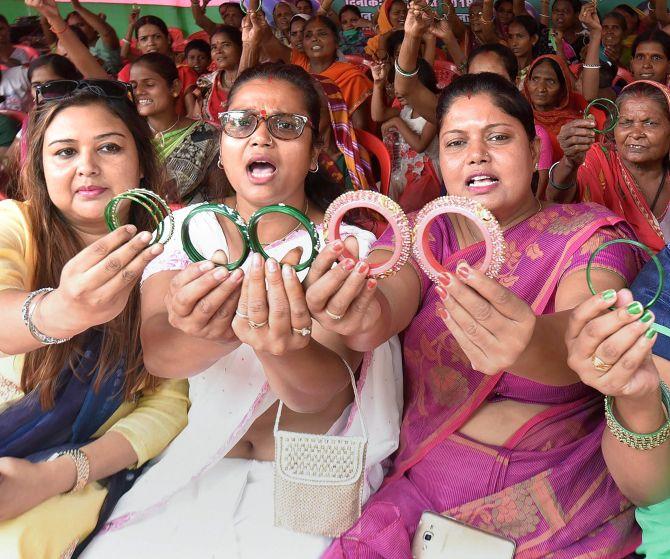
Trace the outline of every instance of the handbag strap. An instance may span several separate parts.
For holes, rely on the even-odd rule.
[[[354,399],[362,427],[363,436],[367,442],[368,437],[366,426],[363,415],[363,412],[360,401],[359,394],[354,374],[351,368],[345,359],[341,358],[342,362],[349,372],[354,394]],[[273,432],[275,436],[279,429],[279,423],[283,407],[283,403],[280,399]]]

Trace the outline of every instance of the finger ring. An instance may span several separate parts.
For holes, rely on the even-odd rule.
[[[300,329],[296,328],[292,328],[292,329],[294,333],[304,337],[310,336],[312,331],[310,327],[306,327]]]
[[[268,321],[267,320],[259,323],[249,320],[248,323],[250,327],[254,329],[258,329],[263,327],[268,324]]]
[[[327,309],[325,309],[325,312],[329,318],[336,321],[342,319],[342,315],[338,315],[331,312]]]
[[[235,312],[235,315],[240,318],[244,319],[248,319],[249,318],[247,314],[242,313],[238,308]]]
[[[604,361],[596,355],[594,354],[591,359],[592,364],[595,369],[601,372],[606,373],[613,367],[613,364],[608,363]]]

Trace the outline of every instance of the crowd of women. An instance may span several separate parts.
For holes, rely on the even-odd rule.
[[[439,539],[447,556],[474,557],[481,539],[471,530],[456,544],[440,540],[440,523],[424,531],[427,510],[511,543],[516,558],[670,558],[670,297],[666,286],[670,255],[670,22],[666,0],[602,11],[596,1],[540,0],[539,11],[520,0],[473,0],[463,21],[449,0],[435,10],[422,1],[385,0],[369,20],[354,5],[281,0],[268,12],[260,0],[220,4],[216,23],[207,14],[207,1],[192,0],[192,17],[203,30],[188,38],[159,18],[132,9],[125,37],[76,0],[64,15],[54,0],[24,0],[41,15],[40,45],[12,44],[9,23],[0,17],[0,374],[0,557],[21,559],[171,557],[409,558],[431,552]],[[386,194],[378,213],[357,207],[334,234],[332,213],[347,203],[377,201]],[[416,234],[426,214],[437,210],[424,233]]]

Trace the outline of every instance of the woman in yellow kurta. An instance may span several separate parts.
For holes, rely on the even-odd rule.
[[[150,131],[126,95],[109,95],[83,81],[78,92],[39,104],[31,122],[31,146],[21,179],[26,202],[0,201],[0,438],[0,556],[4,559],[66,557],[94,529],[114,475],[128,468],[137,468],[160,453],[187,423],[188,389],[185,381],[159,383],[145,370],[139,341],[138,281],[144,266],[162,251],[161,245],[149,246],[150,234],[136,232],[144,225],[140,216],[126,210],[128,225],[108,234],[102,212],[111,198],[133,186],[161,189],[162,175],[152,147]]]

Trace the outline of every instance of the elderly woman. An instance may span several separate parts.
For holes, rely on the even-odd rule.
[[[581,119],[565,124],[558,139],[565,154],[553,170],[547,194],[550,198],[566,201],[591,201],[600,203],[627,220],[634,229],[636,237],[655,250],[663,248],[670,237],[670,218],[666,215],[670,202],[670,182],[668,178],[668,154],[670,150],[670,92],[667,87],[652,81],[639,81],[626,86],[617,100],[620,116],[618,124],[614,130],[614,144],[595,144],[594,122],[589,119]]]
[[[122,218],[132,223],[109,234],[103,212],[111,198],[134,186],[162,190],[162,174],[150,140],[150,131],[127,96],[126,85],[112,81],[103,93],[96,83],[79,82],[79,92],[73,94],[70,81],[50,81],[50,101],[39,100],[32,117],[30,147],[21,178],[24,203],[7,200],[0,203],[0,373],[0,471],[0,556],[25,559],[67,556],[95,528],[101,510],[109,510],[136,476],[125,468],[137,468],[158,455],[186,424],[187,390],[186,381],[157,381],[144,366],[139,336],[140,313],[138,281],[146,264],[162,252],[161,245],[148,246],[151,234],[137,231],[149,224],[145,214],[126,211]]]
[[[399,449],[384,487],[370,499],[359,522],[332,545],[325,557],[409,558],[410,543],[423,510],[436,511],[516,541],[517,551],[531,558],[551,555],[624,557],[634,549],[639,538],[632,507],[616,488],[604,464],[600,442],[604,422],[601,395],[583,383],[567,365],[564,338],[568,311],[591,296],[584,276],[589,252],[582,249],[631,233],[621,218],[598,205],[543,205],[534,198],[530,184],[539,153],[531,107],[511,82],[491,73],[460,77],[445,89],[438,108],[440,166],[448,194],[472,199],[490,209],[501,225],[508,250],[497,282],[479,270],[485,251],[481,233],[459,214],[437,216],[427,232],[425,245],[445,271],[432,280],[414,259],[394,276],[380,280],[375,289],[352,273],[344,280],[331,271],[334,256],[329,250],[321,253],[309,271],[307,296],[311,315],[325,328],[344,336],[348,347],[362,352],[403,331],[406,395]],[[591,277],[597,289],[620,289],[639,269],[631,249],[616,245],[599,253]],[[384,261],[394,241],[388,232],[368,258],[369,263]],[[629,313],[640,317],[642,310],[631,306]]]
[[[273,499],[274,422],[283,401],[282,429],[315,434],[361,434],[359,415],[364,415],[368,438],[363,499],[380,486],[384,473],[381,464],[397,447],[400,413],[401,370],[394,340],[365,355],[347,349],[341,338],[312,324],[300,279],[290,263],[310,249],[310,237],[285,214],[271,214],[262,219],[257,232],[269,259],[256,253],[245,259],[241,269],[216,268],[213,261],[190,263],[179,235],[172,238],[163,256],[144,274],[142,337],[148,369],[169,378],[190,377],[191,405],[187,429],[117,506],[105,533],[95,540],[85,556],[99,559],[132,556],[159,557],[179,556],[288,557],[317,558],[330,543],[329,537],[297,533],[275,526]],[[319,146],[320,100],[310,74],[292,65],[263,64],[241,73],[230,94],[228,111],[222,115],[221,162],[236,194],[219,201],[236,210],[245,221],[261,207],[282,203],[301,209],[314,223],[321,223],[326,206],[342,191],[316,174]],[[209,213],[192,220],[191,240],[204,256],[233,262],[242,256],[243,241],[232,222]],[[354,226],[345,226],[351,251],[357,246],[366,255],[373,235]],[[363,363],[358,382],[361,410],[355,404],[349,367],[355,370]],[[192,208],[185,208],[174,213],[178,228]],[[360,263],[355,273],[364,278],[370,267]],[[353,259],[344,259],[341,270],[355,269]],[[332,515],[338,501],[331,510],[318,511],[320,515]],[[340,242],[337,255],[345,248]]]

